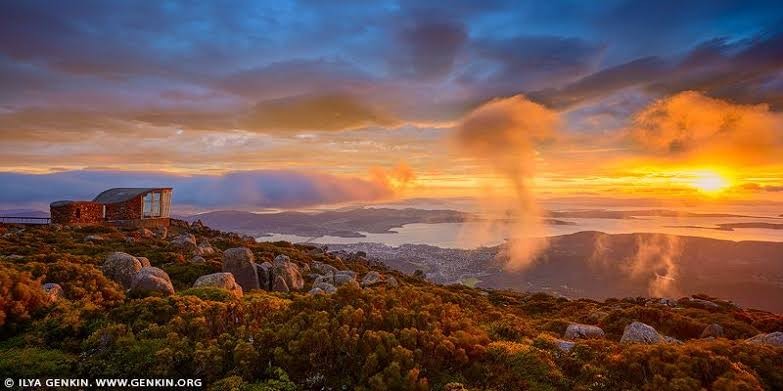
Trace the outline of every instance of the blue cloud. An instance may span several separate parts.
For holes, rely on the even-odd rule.
[[[222,209],[227,208],[291,208],[359,201],[370,201],[391,197],[394,193],[382,183],[353,178],[340,177],[331,175],[282,170],[250,171],[234,172],[218,175],[199,175],[185,176],[146,172],[80,170],[45,174],[0,173],[0,183],[2,187],[0,194],[0,206],[41,206],[60,199],[90,200],[103,190],[115,187],[173,187],[174,208]]]

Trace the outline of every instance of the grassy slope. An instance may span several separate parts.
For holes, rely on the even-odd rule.
[[[341,389],[489,389],[783,389],[783,349],[749,344],[742,340],[758,333],[783,330],[783,316],[721,304],[719,310],[661,306],[643,298],[603,301],[562,299],[546,295],[434,285],[370,263],[359,257],[336,258],[307,247],[282,243],[252,243],[237,236],[209,230],[194,232],[220,250],[238,246],[250,247],[260,262],[284,253],[301,266],[317,260],[362,274],[373,269],[402,281],[400,288],[342,289],[332,296],[311,296],[304,293],[248,292],[240,301],[215,291],[186,290],[198,276],[221,270],[220,255],[208,257],[206,264],[187,264],[188,255],[162,239],[126,239],[136,234],[103,227],[71,229],[0,227],[0,296],[0,377],[80,376],[127,377],[199,377],[213,389]],[[98,269],[106,254],[118,250],[145,257],[170,274],[178,294],[167,298],[128,299],[117,284],[106,279]],[[649,346],[618,343],[624,327],[637,319],[685,343]],[[556,341],[570,321],[597,324],[607,332],[607,339],[579,342],[569,354],[558,350]],[[52,306],[44,304],[40,289],[41,282],[60,282],[68,298]],[[710,322],[722,324],[728,338],[701,340],[698,335]],[[107,240],[91,243],[84,240],[90,234],[98,234]],[[182,226],[172,228],[172,235],[190,229]]]

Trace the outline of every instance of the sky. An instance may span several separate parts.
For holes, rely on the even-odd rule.
[[[489,193],[541,198],[586,197],[713,202],[728,200],[783,202],[783,8],[779,1],[460,1],[300,1],[193,2],[175,1],[0,1],[0,207],[41,203],[67,198],[89,199],[105,188],[123,186],[173,186],[176,202],[202,208],[290,208],[420,197],[471,197]]]

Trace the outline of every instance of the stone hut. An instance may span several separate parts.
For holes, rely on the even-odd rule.
[[[52,223],[72,225],[100,224],[104,223],[118,225],[136,227],[151,227],[168,226],[170,222],[170,212],[172,188],[114,188],[102,192],[91,201],[58,201],[50,204]]]

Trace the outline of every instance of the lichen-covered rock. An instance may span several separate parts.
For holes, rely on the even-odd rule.
[[[746,340],[746,342],[760,344],[765,344],[777,346],[783,346],[783,332],[778,331],[766,334],[759,334]]]
[[[684,305],[695,308],[698,308],[708,310],[717,310],[721,307],[717,304],[707,300],[692,297],[687,299],[684,303]]]
[[[214,287],[227,290],[237,297],[243,297],[243,291],[240,285],[236,281],[232,273],[225,272],[220,272],[201,276],[197,279],[192,287]]]
[[[243,247],[226,249],[223,255],[223,260],[222,271],[232,273],[236,281],[242,288],[246,292],[255,289],[259,289],[260,285],[255,262],[255,257],[250,249]]]
[[[272,291],[284,292],[288,292],[289,288],[285,280],[282,276],[277,276],[273,282],[272,287]]]
[[[369,287],[378,284],[382,282],[382,277],[379,272],[374,271],[370,271],[362,278],[361,285],[363,287]]]
[[[147,267],[151,266],[151,264],[148,258],[144,257],[136,257],[139,261],[141,263],[142,267]]]
[[[660,298],[658,302],[659,304],[664,305],[671,307],[675,307],[678,305],[677,304],[676,300],[671,299],[667,298]]]
[[[571,351],[575,345],[576,343],[571,341],[567,341],[559,339],[555,341],[555,345],[562,351],[567,353]]]
[[[42,288],[47,297],[47,302],[51,304],[59,300],[64,297],[64,290],[59,284],[55,283],[44,283]]]
[[[333,285],[334,283],[334,278],[332,274],[328,274],[330,275],[317,275],[314,277],[314,281],[313,286],[314,286],[320,283],[327,283]]]
[[[316,272],[322,275],[336,274],[338,271],[338,269],[328,264],[317,261],[313,261],[311,265],[311,269]]]
[[[399,286],[399,282],[398,281],[395,277],[391,276],[390,276],[386,278],[385,282],[387,287],[395,288]]]
[[[289,257],[286,255],[280,254],[274,258],[273,263],[275,265],[283,265],[289,262],[290,262],[290,257]]]
[[[138,273],[134,277],[131,283],[130,290],[131,293],[139,296],[144,296],[152,294],[158,294],[166,296],[174,294],[174,289],[168,274],[164,271],[155,267],[145,267],[140,269]]]
[[[273,281],[272,274],[273,265],[268,262],[264,262],[260,264],[256,264],[256,271],[258,276],[259,282],[261,289],[271,290]]]
[[[316,288],[312,288],[309,292],[308,290],[308,294],[313,295],[317,295],[326,294],[322,289],[315,287]]]
[[[703,331],[700,336],[700,338],[707,338],[711,337],[715,338],[719,338],[724,336],[724,331],[722,326],[718,324],[714,323],[705,327]]]
[[[188,251],[192,251],[196,250],[197,246],[196,237],[192,234],[182,234],[173,238],[171,242],[172,246]]]
[[[86,236],[85,239],[86,242],[101,242],[106,240],[103,236],[95,234],[91,234]]]
[[[635,321],[625,327],[623,334],[620,341],[622,343],[635,343],[654,344],[664,342],[662,336],[653,327],[641,322]]]
[[[349,284],[358,283],[356,280],[356,274],[351,271],[337,271],[333,277],[334,285],[339,287],[345,284]]]
[[[130,288],[132,280],[142,267],[141,262],[135,257],[129,254],[122,252],[114,252],[107,257],[101,268],[102,272],[110,279],[118,283],[126,289]]]
[[[313,289],[319,289],[325,293],[328,294],[332,294],[336,292],[337,288],[333,285],[329,283],[325,282],[320,282],[316,284],[314,284]]]
[[[272,271],[272,275],[273,281],[280,277],[284,279],[288,288],[291,290],[300,290],[304,288],[304,280],[298,267],[285,255],[278,255],[274,260]]]
[[[578,339],[582,339],[603,338],[605,334],[603,330],[599,327],[593,325],[581,324],[577,323],[573,323],[568,325],[563,337],[565,339],[571,340]]]
[[[190,263],[197,264],[202,264],[206,262],[206,259],[198,254],[190,259]]]
[[[212,247],[210,242],[206,239],[203,239],[198,245],[198,247],[194,250],[194,254],[203,256],[207,256],[214,255],[217,251]]]

